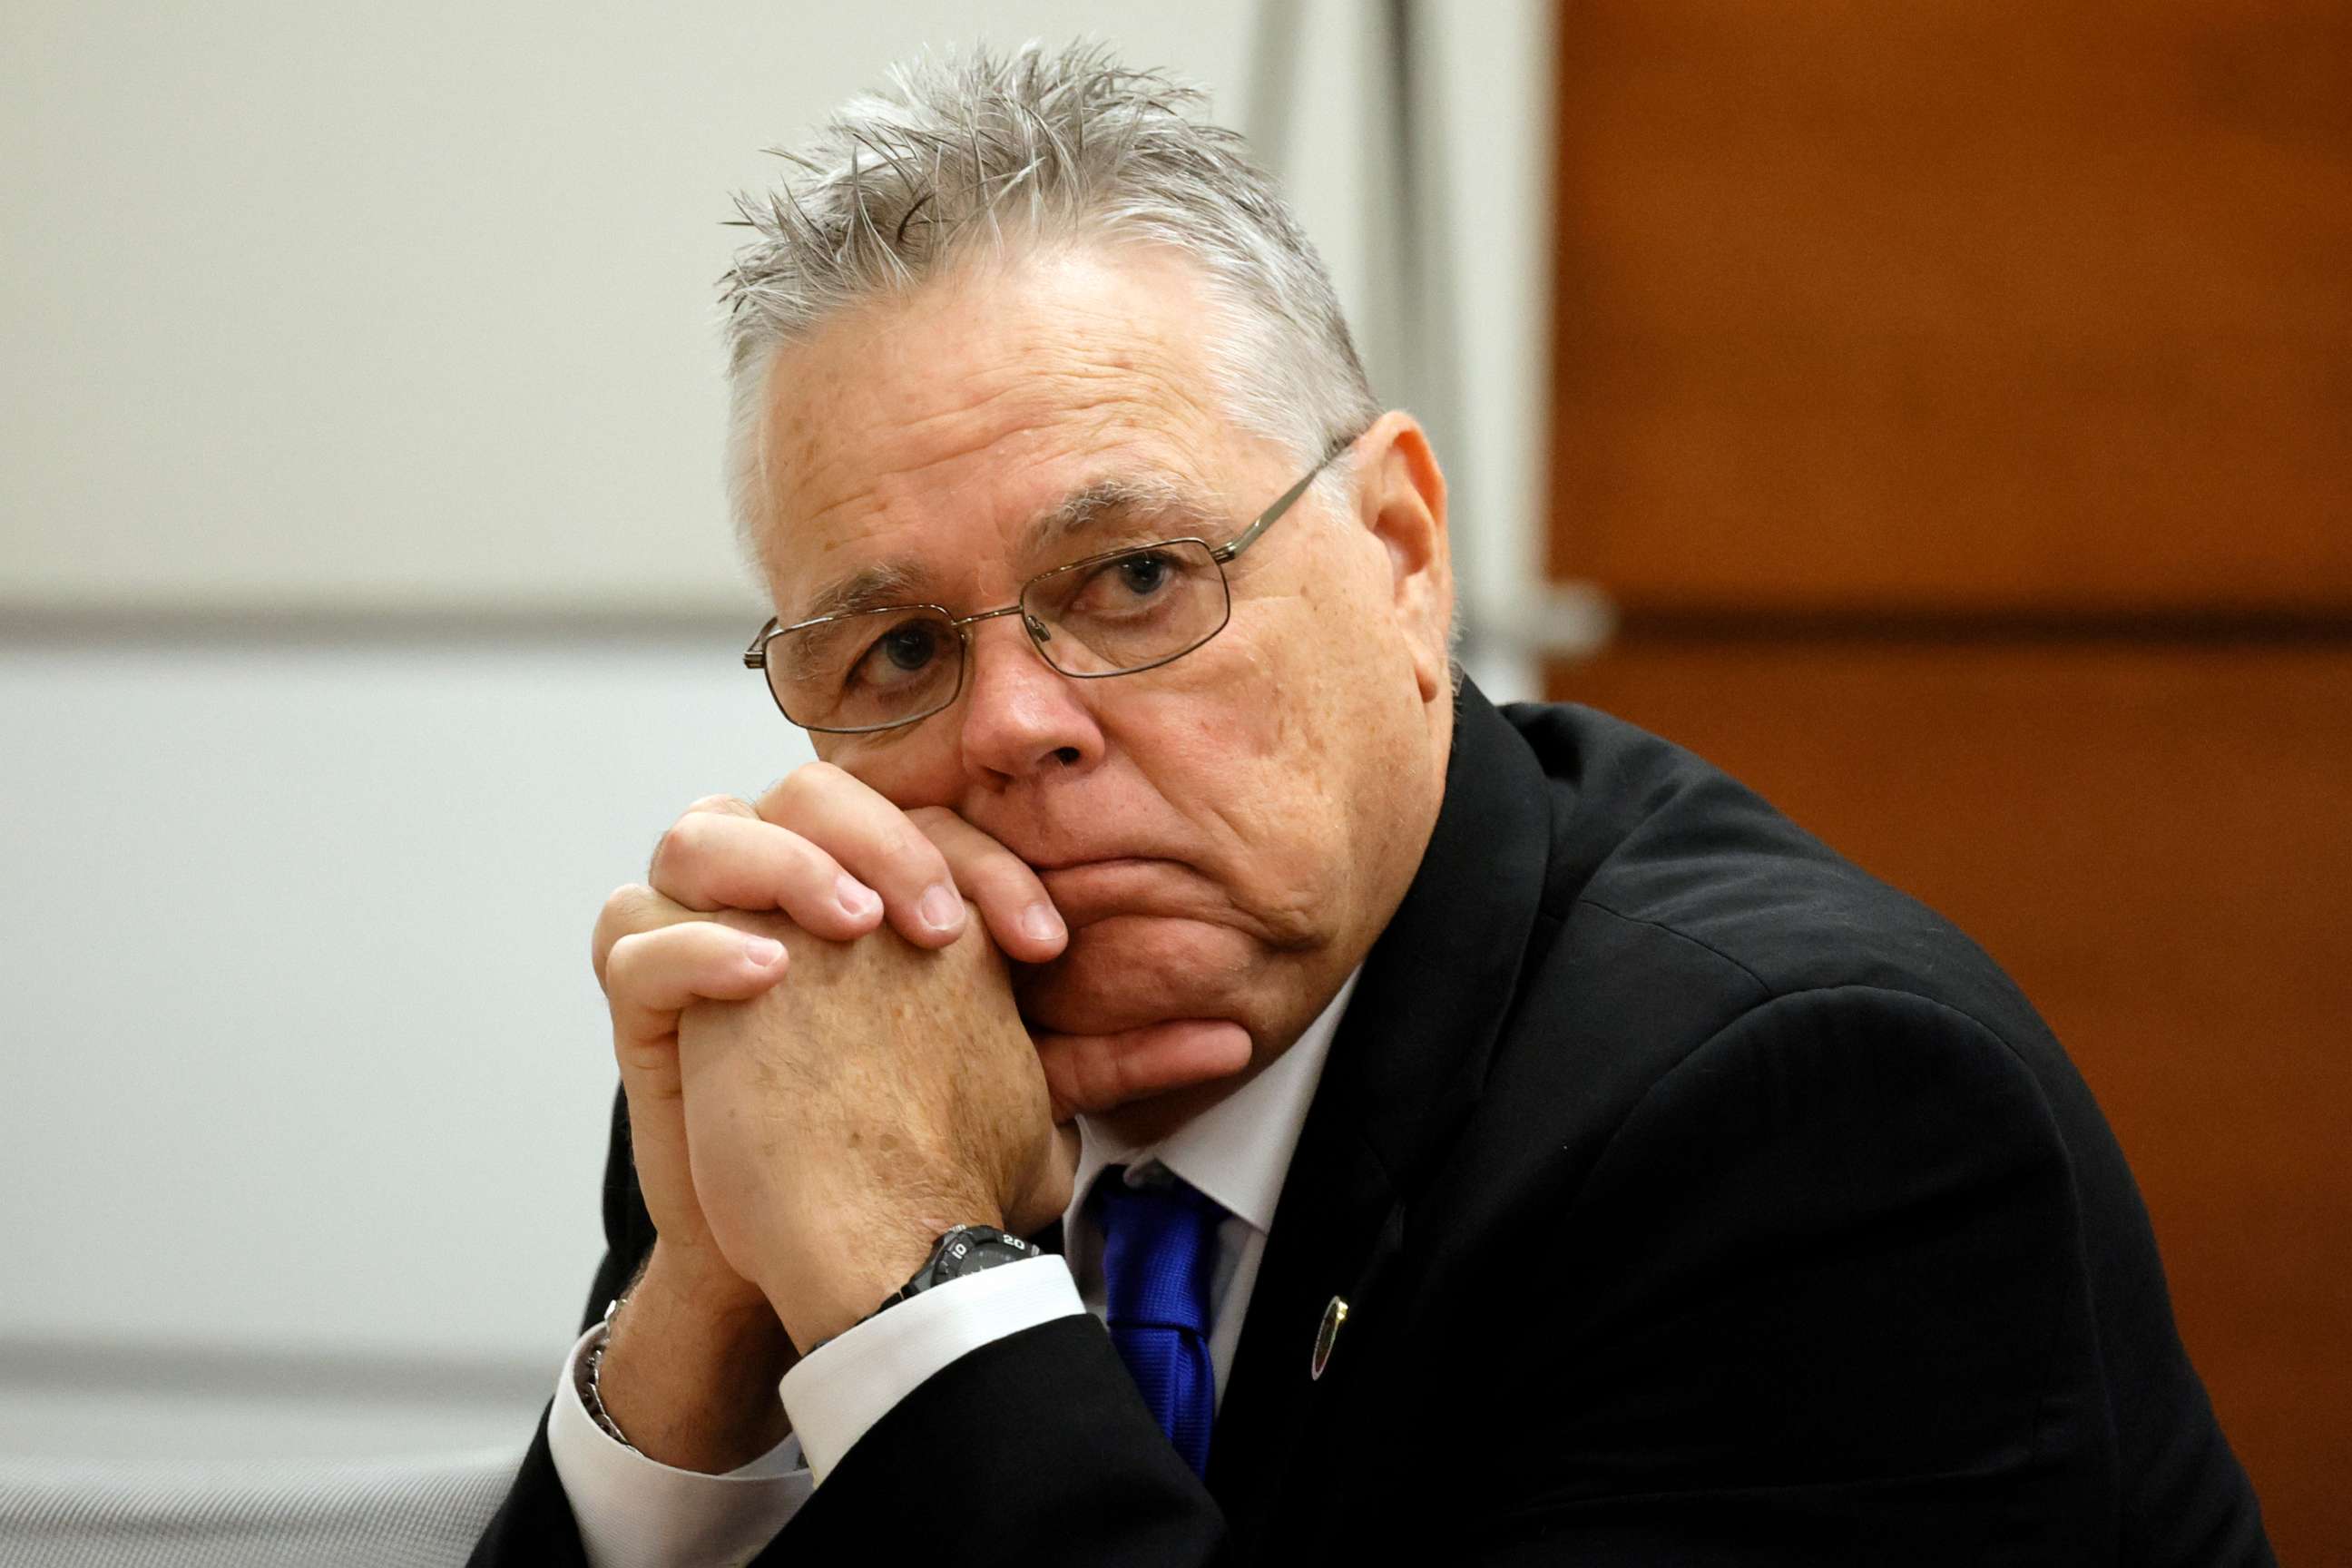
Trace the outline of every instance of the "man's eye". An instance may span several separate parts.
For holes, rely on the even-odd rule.
[[[1148,596],[1163,587],[1171,573],[1172,564],[1164,554],[1144,553],[1127,557],[1115,564],[1121,585],[1139,597]]]
[[[1059,607],[1059,616],[1076,616],[1080,621],[1134,625],[1145,618],[1160,616],[1185,601],[1184,585],[1189,563],[1166,549],[1146,548],[1106,561],[1080,574]]]
[[[911,622],[898,626],[881,635],[852,666],[845,683],[887,686],[924,671],[935,660],[939,654],[940,628],[925,622]]]
[[[880,645],[886,656],[900,669],[910,671],[921,668],[936,653],[936,632],[929,626],[917,625],[896,629],[881,639]]]

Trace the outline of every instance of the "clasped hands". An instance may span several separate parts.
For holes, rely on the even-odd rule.
[[[904,811],[843,769],[815,762],[791,773],[755,803],[721,795],[696,802],[662,837],[645,885],[623,886],[604,902],[592,955],[609,1004],[639,1180],[667,1279],[719,1314],[764,1302],[801,1352],[855,1324],[907,1279],[949,1226],[989,1222],[1026,1235],[1067,1207],[1077,1151],[1070,1117],[1240,1070],[1249,1044],[1240,1028],[1177,1019],[1108,1037],[1034,1031],[1020,1015],[1007,963],[1050,964],[1072,940],[1036,873],[1001,843],[943,806]]]

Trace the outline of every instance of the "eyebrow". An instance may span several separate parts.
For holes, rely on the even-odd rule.
[[[920,590],[921,575],[903,563],[887,563],[866,567],[817,591],[795,623],[917,602]]]
[[[1056,506],[1034,519],[1024,532],[1019,553],[1033,559],[1052,547],[1127,519],[1150,517],[1186,528],[1213,528],[1224,521],[1220,513],[1201,502],[1182,486],[1163,475],[1146,474],[1100,479],[1068,495]]]
[[[1027,525],[1017,546],[1018,557],[1034,559],[1055,547],[1129,520],[1150,518],[1176,529],[1167,538],[1230,529],[1231,521],[1171,479],[1155,473],[1098,479],[1070,493]],[[924,602],[928,576],[921,568],[908,562],[887,562],[865,567],[819,589],[791,625],[836,616]]]

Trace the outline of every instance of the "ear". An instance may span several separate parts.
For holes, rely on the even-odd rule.
[[[1424,703],[1452,690],[1447,645],[1454,609],[1445,481],[1423,429],[1410,414],[1392,410],[1381,417],[1355,444],[1360,521],[1385,547],[1391,570],[1391,610],[1412,654]]]

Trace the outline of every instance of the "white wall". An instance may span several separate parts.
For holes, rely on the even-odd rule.
[[[683,803],[716,788],[751,793],[806,754],[733,657],[761,612],[731,560],[717,473],[719,392],[710,289],[732,246],[724,193],[763,178],[761,156],[915,44],[970,37],[966,5],[460,7],[19,4],[0,15],[0,1453],[322,1453],[520,1442],[552,1374],[598,1249],[595,1202],[613,1073],[584,944],[594,909]],[[1481,600],[1519,592],[1535,553],[1546,7],[1503,0],[1442,6],[1424,67],[1455,116],[1435,154],[1452,173],[1456,519]],[[1384,241],[1370,6],[1308,4],[1284,170],[1379,365],[1401,333],[1375,307]],[[1239,116],[1260,7],[1236,0],[1116,8],[1066,0],[987,7],[994,38],[1094,32],[1212,86],[1222,115]],[[1512,695],[1525,668],[1506,649],[1477,667]]]
[[[0,362],[14,366],[0,419],[8,538],[4,593],[53,602],[241,606],[261,602],[712,607],[750,602],[731,570],[712,436],[719,415],[712,285],[738,240],[726,195],[768,177],[761,148],[791,139],[913,44],[970,37],[973,7],[956,4],[707,5],[178,4],[13,0],[1,22],[9,66],[0,110],[0,208],[10,215],[0,279]],[[1002,41],[1103,28],[1133,52],[1212,83],[1234,79],[1249,8],[1236,0],[1118,10],[1069,1],[987,6],[987,31]]]
[[[215,1441],[319,1440],[325,1397],[386,1391],[371,1369],[405,1360],[416,1387],[469,1407],[485,1394],[510,1425],[542,1398],[601,1248],[595,1205],[614,1072],[586,938],[603,895],[639,872],[656,833],[683,804],[718,786],[754,790],[808,754],[721,638],[579,637],[249,647],[188,640],[13,647],[0,663],[0,780],[13,897],[0,901],[8,1088],[1,1094],[0,1446],[50,1452],[62,1441],[177,1446],[184,1427],[125,1403],[126,1431],[87,1413],[61,1436],[54,1404],[87,1384],[122,1401],[127,1364],[159,1384],[267,1382],[310,1414],[287,1426],[239,1417]]]

